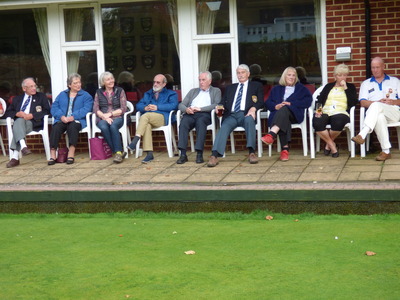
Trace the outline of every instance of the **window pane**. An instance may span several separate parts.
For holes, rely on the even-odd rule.
[[[167,87],[180,84],[180,71],[179,58],[176,43],[177,26],[176,19],[176,11],[171,7],[167,5],[167,1],[158,1],[156,2],[141,2],[117,4],[106,4],[102,6],[102,17],[103,27],[105,60],[106,70],[112,72],[118,82],[118,77],[125,77],[126,72],[133,74],[135,79],[135,90],[139,89],[139,93],[143,93],[152,87],[152,82],[155,75],[159,73],[171,75],[171,81]]]
[[[229,0],[217,1],[203,1],[197,0],[196,3],[197,27],[197,34],[203,34],[230,33],[229,20]]]
[[[316,19],[314,15],[314,7],[313,0],[302,0],[294,1],[288,0],[278,1],[258,1],[256,6],[253,1],[238,1],[238,16],[239,50],[240,61],[249,65],[258,64],[261,70],[258,76],[265,80],[270,84],[276,84],[281,74],[286,67],[291,66],[295,67],[300,66],[306,70],[307,78],[308,82],[319,84],[321,83],[321,70],[316,35]]]
[[[231,53],[230,44],[214,44],[212,45],[199,45],[199,70],[204,71],[209,70],[212,74],[212,85],[220,88],[223,93],[226,86],[232,83],[231,57]]]
[[[25,10],[0,10],[0,18],[2,21],[0,28],[0,97],[7,101],[11,96],[20,94],[22,93],[21,84],[22,80],[27,77],[32,77],[36,79],[38,87],[42,92],[49,93],[51,92],[50,78],[49,74],[42,51],[40,39],[38,33],[33,11],[27,9]],[[47,41],[48,37],[44,34],[43,38]]]
[[[64,9],[64,15],[65,37],[66,42],[79,41],[91,41],[96,39],[95,35],[94,16],[94,8],[80,8],[78,9]]]
[[[97,60],[97,56],[96,51],[75,51],[73,52],[67,52],[67,66],[68,74],[77,73],[81,75],[82,88],[92,95],[93,97],[98,86],[98,79]]]

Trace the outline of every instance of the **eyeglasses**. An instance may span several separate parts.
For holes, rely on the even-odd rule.
[[[37,85],[32,85],[28,86],[25,86],[25,88],[30,88],[28,89],[37,88]]]
[[[160,84],[164,82],[158,81],[153,81],[153,83]]]

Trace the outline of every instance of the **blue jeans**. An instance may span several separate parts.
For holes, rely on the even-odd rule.
[[[116,118],[111,125],[109,124],[104,120],[100,120],[97,124],[97,125],[101,130],[103,136],[110,147],[113,153],[115,153],[119,151],[122,151],[122,144],[120,135],[119,130],[122,127],[123,123],[123,119],[121,118]]]

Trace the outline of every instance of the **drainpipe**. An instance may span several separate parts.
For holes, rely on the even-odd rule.
[[[365,34],[366,60],[366,78],[370,78],[371,76],[371,22],[370,5],[369,0],[364,0],[365,8]]]

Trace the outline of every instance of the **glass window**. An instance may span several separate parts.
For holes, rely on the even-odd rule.
[[[96,51],[72,51],[67,53],[67,66],[68,74],[77,73],[81,75],[82,89],[86,90],[90,95],[94,96],[96,91],[98,87],[98,79],[97,60],[97,56]]]
[[[96,39],[95,35],[94,16],[94,10],[91,6],[90,8],[82,8],[68,9],[64,9],[64,16],[65,38],[66,42],[81,41],[91,41]]]
[[[205,34],[230,33],[229,20],[229,0],[217,1],[205,1],[197,0],[196,3],[197,27],[197,34],[201,35]]]
[[[155,1],[153,2],[141,2],[114,4],[106,4],[102,5],[102,15],[104,42],[105,64],[107,70],[113,73],[118,82],[118,77],[126,77],[126,72],[133,74],[135,82],[134,87],[139,93],[143,93],[152,87],[152,82],[155,75],[159,73],[166,74],[169,79],[168,87],[172,89],[172,87],[180,84],[180,67],[179,57],[177,49],[177,34],[178,34],[176,17],[176,10],[165,1]]]
[[[44,8],[41,12],[41,15],[36,15],[36,21],[34,12],[39,14],[38,10],[24,9],[26,10],[0,10],[0,17],[2,25],[0,27],[0,97],[7,101],[12,96],[17,95],[22,93],[21,84],[22,80],[27,77],[32,77],[36,79],[38,87],[42,92],[51,93],[50,76],[41,47],[48,53],[48,36],[46,31],[38,33],[38,30],[45,21],[47,29],[47,18]]]
[[[199,68],[200,72],[202,71],[209,70],[212,74],[212,85],[220,88],[223,93],[226,86],[232,83],[231,56],[231,49],[230,44],[214,44],[212,45],[199,45]]]
[[[281,1],[258,1],[256,6],[253,1],[238,1],[238,14],[239,52],[240,62],[246,63],[250,66],[254,64],[257,74],[251,74],[262,78],[264,83],[273,84],[277,84],[280,76],[285,68],[289,66],[295,67],[300,66],[306,70],[306,82],[314,84],[320,84],[322,80],[321,75],[321,68],[317,43],[316,24],[316,19],[314,13],[314,4],[313,0],[300,0],[296,1],[286,0]]]

